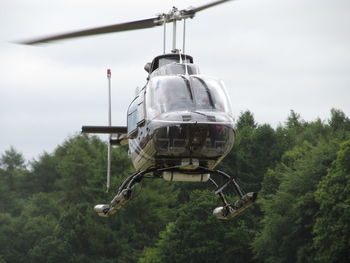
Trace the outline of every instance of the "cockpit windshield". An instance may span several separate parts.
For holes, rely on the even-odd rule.
[[[180,111],[216,111],[229,113],[231,116],[231,106],[224,86],[222,82],[212,78],[194,75],[188,76],[178,75],[176,76],[161,76],[152,78],[149,83],[146,92],[147,94],[146,103],[148,118],[152,119],[160,114],[167,112]]]

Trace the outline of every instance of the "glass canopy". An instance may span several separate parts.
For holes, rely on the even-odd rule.
[[[175,76],[160,76],[152,78],[149,83],[146,90],[146,109],[148,118],[152,119],[160,114],[167,112],[182,111],[211,111],[224,112],[231,115],[231,109],[229,100],[223,82],[217,80],[217,79],[195,75],[188,76],[182,75]]]

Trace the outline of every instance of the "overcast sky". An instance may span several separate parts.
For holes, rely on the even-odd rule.
[[[0,0],[0,153],[13,146],[28,159],[36,158],[45,151],[51,152],[68,137],[79,132],[82,125],[107,125],[107,87],[106,68],[112,69],[113,125],[126,125],[126,110],[133,97],[135,88],[144,86],[147,75],[143,68],[145,63],[162,53],[162,27],[57,42],[48,45],[30,46],[14,44],[16,41],[35,37],[146,18],[168,11],[174,6],[182,8],[204,4],[207,0],[151,0],[147,1],[89,0]],[[195,18],[187,22],[186,53],[191,54],[203,74],[216,76],[225,82],[230,94],[235,117],[245,110],[252,111],[258,124],[269,123],[274,127],[284,122],[292,109],[301,115],[303,119],[310,121],[320,118],[327,121],[331,108],[338,108],[350,116],[350,0],[237,0],[198,13]]]

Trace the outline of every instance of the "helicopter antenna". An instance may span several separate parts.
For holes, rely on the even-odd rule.
[[[185,64],[184,62],[185,66],[185,74],[188,75],[189,75],[188,72],[188,65],[187,60],[185,52],[184,54]]]
[[[166,20],[166,16],[167,15],[163,14],[163,21],[164,25],[163,30],[163,54],[167,53],[166,52],[166,23],[167,25]]]
[[[189,75],[188,72],[188,67],[186,55],[185,50],[186,34],[186,19],[183,19],[183,51],[185,62],[184,61],[185,67],[185,74],[188,75]]]
[[[110,134],[108,139],[107,160],[107,173],[106,192],[108,192],[110,187],[110,180],[111,162],[111,142],[110,144],[112,134]],[[108,124],[110,128],[112,124],[111,121],[111,70],[107,68],[108,89]]]
[[[176,41],[177,25],[177,20],[176,16],[180,15],[179,14],[178,9],[175,7],[173,7],[172,12],[173,16],[174,14],[175,19],[173,21],[173,45],[172,52],[176,53]]]
[[[185,39],[186,35],[186,19],[183,19],[183,52],[185,55],[185,43],[186,37]]]

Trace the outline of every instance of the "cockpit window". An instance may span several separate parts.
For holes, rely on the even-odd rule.
[[[196,100],[196,110],[205,110],[226,112],[231,114],[231,106],[223,82],[210,78],[202,78],[194,76],[192,79],[192,85],[194,92]]]
[[[202,79],[196,78],[192,78],[192,86],[196,100],[196,103],[197,109],[206,109],[211,110],[215,109],[215,104],[214,106],[213,98],[211,92],[206,84]]]
[[[199,74],[199,70],[198,67],[192,64],[186,64],[174,63],[170,63],[172,64],[167,64],[163,66],[158,68],[152,72],[151,77],[159,76],[172,75],[192,75]]]
[[[231,110],[229,100],[222,82],[218,81],[218,80],[206,77],[178,75],[179,76],[161,76],[152,78],[149,83],[146,92],[146,105],[148,118],[152,119],[160,114],[167,112],[182,111],[214,111],[225,112],[231,114]]]
[[[147,98],[146,102],[147,108],[147,113],[151,119],[152,118],[162,113],[167,112],[187,110],[192,107],[193,101],[192,94],[189,86],[185,82],[183,78],[177,77],[155,77],[150,83],[149,89],[147,91]]]
[[[172,63],[179,63],[180,61],[180,56],[175,56],[177,57],[168,57],[160,58],[158,64],[159,62],[159,67]],[[191,63],[190,59],[188,58],[186,58],[186,61],[183,57],[183,63]]]

